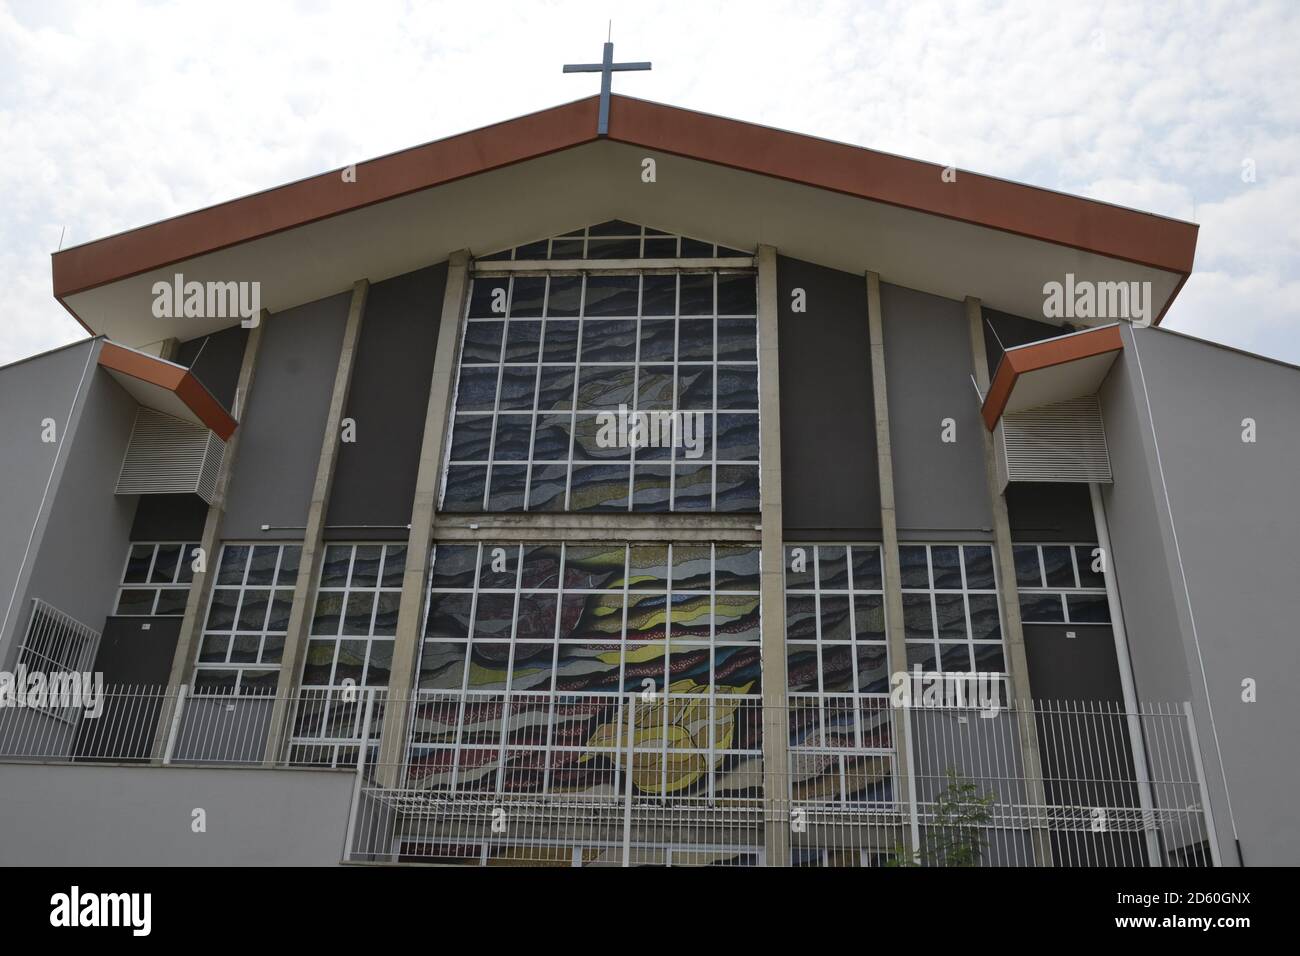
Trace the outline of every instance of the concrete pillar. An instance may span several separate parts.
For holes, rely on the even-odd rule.
[[[351,301],[321,444],[317,470],[310,500],[298,570],[264,758],[264,765],[272,766],[280,756],[287,736],[285,724],[292,711],[289,698],[300,680],[304,653],[314,612],[314,599],[323,551],[323,532],[341,439],[341,422],[347,406],[360,331],[369,287],[369,280],[361,279],[354,284]]]
[[[901,586],[901,574],[893,480],[893,469],[879,274],[869,271],[866,275],[868,306],[868,322],[881,511],[883,583],[886,609],[888,650],[892,673],[907,672],[907,660]],[[912,731],[909,708],[894,712],[896,761],[895,770],[896,802],[900,811],[915,821],[910,774],[905,772],[912,760]],[[912,825],[907,843],[913,855],[919,850],[917,826]]]
[[[237,428],[227,443],[199,545],[204,556],[205,570],[194,573],[168,680],[168,690],[174,694],[177,688],[188,681],[192,673],[211,594],[210,583],[215,572],[225,512],[225,502],[243,431],[242,426]],[[262,335],[271,314],[263,308],[247,338],[237,382],[231,415],[238,420],[242,419],[253,385]],[[165,748],[169,722],[161,719],[156,730],[153,751],[155,762],[160,761]],[[183,560],[193,560],[188,554]]]
[[[458,356],[457,346],[469,283],[469,251],[461,249],[450,257],[420,455],[389,685],[391,696],[385,707],[377,773],[382,786],[394,785],[404,753],[408,715],[407,698],[411,695],[421,643],[425,593],[436,513],[440,474],[449,424]]]
[[[1010,698],[1017,706],[1020,749],[1025,778],[1026,800],[1032,807],[1046,807],[1036,723],[1028,710],[1032,697],[1018,596],[1017,581],[1007,506],[998,476],[997,453],[992,436],[986,428],[980,427],[984,450],[987,484],[993,521],[994,541],[993,549],[999,584],[998,594],[1007,667],[1010,678]],[[973,372],[980,395],[987,395],[990,384],[981,300],[967,296],[965,303],[971,341]],[[1036,865],[1052,865],[1052,852],[1045,820],[1031,821],[1031,834]]]
[[[768,809],[764,832],[767,866],[788,866],[790,853],[790,793],[788,743],[788,697],[784,594],[784,572],[778,344],[778,304],[775,248],[766,244],[757,249],[758,284],[757,301],[759,350],[760,470],[761,496],[761,626],[764,786]]]

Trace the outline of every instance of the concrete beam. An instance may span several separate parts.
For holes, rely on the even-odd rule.
[[[775,247],[765,245],[758,247],[758,310],[761,516],[761,632],[764,788],[770,810],[764,828],[767,866],[789,866],[791,819],[776,814],[789,809],[788,697],[784,594],[784,567],[778,342],[778,303]]]
[[[226,445],[199,545],[204,558],[204,570],[194,572],[168,681],[168,691],[174,694],[179,686],[187,682],[193,671],[199,643],[211,596],[211,582],[215,573],[228,490],[243,432],[243,428],[237,428]],[[236,419],[242,419],[252,390],[263,332],[271,313],[262,309],[246,340],[231,412]],[[169,729],[169,722],[160,720],[153,746],[154,762],[161,762]],[[192,560],[192,556],[186,555],[182,560]]]
[[[879,274],[869,271],[866,275],[868,306],[868,320],[878,472],[881,510],[883,584],[885,600],[888,653],[892,672],[905,672],[907,659],[901,585],[901,573],[893,477],[892,450]],[[895,711],[896,799],[900,809],[907,813],[911,821],[909,844],[913,854],[919,851],[919,830],[911,794],[912,732],[909,709]]]
[[[341,439],[341,424],[347,405],[359,338],[370,282],[363,278],[354,284],[337,367],[309,506],[300,559],[264,758],[264,765],[272,767],[281,755],[287,737],[286,722],[292,709],[288,698],[300,679],[302,656],[305,650],[314,613],[314,597],[322,559],[324,526]]]
[[[391,670],[389,683],[390,697],[385,707],[379,757],[378,778],[385,785],[392,785],[404,757],[408,702],[414,687],[415,669],[421,647],[425,592],[435,524],[440,474],[448,434],[458,355],[458,343],[469,283],[469,251],[461,249],[450,256],[419,462]]]
[[[438,515],[438,536],[440,540],[478,541],[496,535],[508,541],[601,540],[622,537],[640,541],[723,541],[758,542],[761,537],[760,526],[752,516],[702,515],[675,513],[592,513],[443,514]]]
[[[1006,500],[999,479],[994,436],[980,426],[986,469],[986,479],[993,521],[994,542],[993,546],[998,578],[998,594],[1011,700],[1028,705],[1032,697],[1018,596],[1017,580]],[[1037,729],[1028,706],[1019,706],[1016,711],[1020,714],[1018,735],[1025,776],[1026,802],[1032,806],[1046,806]],[[980,394],[987,395],[989,387],[988,367],[981,299],[967,296],[965,306],[970,335],[973,372]],[[1045,826],[1030,829],[1036,865],[1051,866],[1052,854],[1049,832]]]

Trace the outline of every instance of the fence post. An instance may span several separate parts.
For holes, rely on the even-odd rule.
[[[178,734],[186,697],[187,685],[182,684],[177,687],[176,700],[174,710],[172,714],[162,764],[166,766],[170,765],[176,741]]]
[[[920,848],[919,813],[919,798],[916,784],[914,755],[912,743],[911,701],[909,696],[904,699],[902,711],[902,718],[904,722],[903,735],[903,747],[905,754],[906,771],[908,787],[908,803],[910,826],[910,838],[912,862],[919,860]]]
[[[373,687],[368,689],[361,730],[360,744],[358,752],[351,806],[345,837],[343,860],[347,861],[352,856],[354,835],[365,771],[365,761],[368,748],[369,736],[376,691]]]
[[[633,787],[633,763],[635,732],[636,694],[631,692],[628,696],[627,718],[628,722],[627,741],[627,757],[625,773],[625,802],[624,813],[622,867],[630,867],[630,861]]]
[[[1207,786],[1192,707],[1190,701],[1183,701],[1183,708],[1188,727],[1189,738],[1205,821],[1212,862],[1215,867],[1221,867],[1222,865],[1211,803]]]

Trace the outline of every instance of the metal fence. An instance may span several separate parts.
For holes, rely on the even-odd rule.
[[[86,696],[50,708],[10,699],[0,710],[0,760],[346,768],[357,775],[344,852],[346,861],[497,865],[792,865],[796,866],[1217,865],[1194,723],[1188,706],[1147,706],[1131,713],[1112,703],[1044,702],[996,706],[895,706],[883,696],[792,696],[786,707],[765,707],[757,696],[710,694],[529,694],[418,692],[402,695],[354,687],[302,688],[285,695],[196,693],[187,688],[86,685]],[[385,718],[400,729],[383,742]]]
[[[582,696],[422,693],[401,702],[410,730],[404,759],[361,767],[346,850],[349,861],[498,865],[794,865],[799,866],[1210,865],[1212,840],[1190,713],[1183,707],[1151,706],[1131,714],[1109,703],[1040,702],[998,707],[894,707],[883,697],[816,698],[765,709],[758,698],[627,694]],[[1134,765],[1132,733],[1144,742],[1145,761]],[[777,746],[764,749],[763,732],[786,736]]]

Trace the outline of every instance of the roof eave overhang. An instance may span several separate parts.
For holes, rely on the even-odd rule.
[[[1008,349],[1003,355],[995,372],[982,406],[981,415],[988,430],[993,431],[1005,412],[1052,403],[1095,393],[1123,346],[1119,325],[1111,324]],[[1035,381],[1032,395],[1018,394],[1026,391],[1031,377]]]
[[[985,228],[1167,273],[1174,279],[1155,319],[1159,321],[1193,268],[1197,225],[960,170],[953,182],[939,165],[617,95],[607,140]],[[598,98],[592,97],[357,164],[354,177],[336,170],[54,253],[52,261],[54,296],[90,330],[95,331],[67,300],[80,293],[323,220],[598,141],[595,131]]]
[[[224,441],[228,441],[237,427],[237,421],[188,369],[160,358],[106,341],[99,354],[98,364],[120,381],[140,403],[156,410],[207,427]]]

